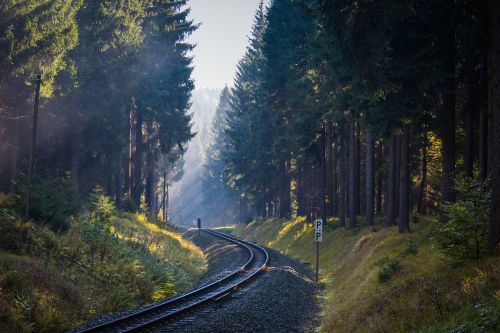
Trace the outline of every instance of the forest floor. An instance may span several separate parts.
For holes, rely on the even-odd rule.
[[[176,321],[158,329],[157,332],[250,332],[312,332],[317,324],[316,315],[318,310],[317,299],[317,291],[313,278],[313,273],[309,267],[283,255],[276,251],[270,250],[270,264],[267,270],[261,273],[251,283],[217,303],[208,305],[181,317]],[[189,231],[186,237],[202,248],[207,256],[209,267],[208,274],[203,278],[201,283],[207,283],[235,268],[242,266],[248,259],[246,254],[234,246],[203,233],[199,237],[196,231]]]
[[[65,232],[54,232],[42,225],[32,222],[23,222],[10,215],[7,210],[0,210],[0,332],[10,333],[39,332],[64,332],[98,316],[137,307],[185,290],[197,282],[207,269],[206,257],[198,247],[182,237],[180,232],[172,228],[161,228],[150,222],[141,214],[122,214],[112,217],[112,237],[100,243],[94,248],[88,245],[92,242],[86,233],[86,216],[81,216],[72,220],[69,230]]]
[[[434,237],[433,218],[419,217],[418,222],[411,225],[412,233],[399,234],[396,227],[385,227],[381,223],[374,228],[360,227],[354,230],[338,229],[338,221],[330,220],[324,229],[320,258],[321,308],[321,322],[319,330],[323,332],[486,332],[498,332],[500,328],[500,261],[498,256],[476,261],[464,262],[460,267],[453,267],[443,257]],[[257,220],[247,225],[239,225],[232,231],[235,235],[274,249],[304,263],[315,263],[315,244],[313,240],[314,226],[303,218],[291,220]]]

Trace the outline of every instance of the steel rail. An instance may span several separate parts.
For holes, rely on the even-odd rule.
[[[223,277],[209,284],[173,298],[167,299],[163,302],[154,305],[96,325],[76,331],[80,333],[111,332],[135,332],[140,331],[166,320],[172,318],[201,305],[218,298],[236,289],[246,283],[266,267],[269,261],[269,254],[263,247],[220,232],[203,228],[201,230],[213,236],[237,245],[247,251],[249,255],[248,261],[242,266]],[[264,257],[256,263],[256,252]],[[252,267],[255,263],[256,267]]]

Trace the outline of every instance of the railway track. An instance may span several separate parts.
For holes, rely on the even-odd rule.
[[[265,249],[257,245],[217,231],[202,228],[203,232],[237,245],[247,251],[249,255],[248,261],[238,269],[233,271],[222,278],[209,284],[176,297],[166,299],[165,301],[144,309],[89,327],[77,331],[78,333],[111,332],[138,332],[146,330],[176,317],[204,304],[223,298],[243,285],[248,282],[267,266],[269,255]]]

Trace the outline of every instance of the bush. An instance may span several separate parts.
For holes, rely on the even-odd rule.
[[[444,332],[451,333],[492,333],[500,331],[500,300],[498,298],[489,303],[469,304],[456,316],[451,317],[448,321],[434,326],[422,328],[419,332],[432,333]]]
[[[414,255],[418,254],[418,247],[414,240],[412,239],[408,239],[403,245],[400,253],[404,255]]]
[[[457,181],[456,190],[459,198],[455,203],[443,204],[443,210],[448,220],[443,222],[437,221],[437,227],[438,241],[444,253],[456,264],[460,264],[463,260],[472,258],[478,259],[484,255],[486,250],[486,241],[488,226],[488,217],[490,202],[490,192],[487,186],[487,181],[482,181],[478,177],[462,180]]]
[[[32,194],[31,217],[37,221],[47,225],[54,231],[66,231],[69,227],[69,217],[75,215],[80,211],[82,204],[79,192],[71,179],[67,178],[59,178],[53,179],[34,179],[32,187]],[[15,206],[19,214],[23,214],[25,205],[25,181],[19,181],[15,189],[15,195],[16,199]]]
[[[111,219],[115,210],[115,206],[110,198],[102,194],[102,189],[96,188],[91,196],[90,205],[90,212],[88,221],[84,221],[83,228],[84,237],[90,248],[90,253],[92,260],[96,251],[100,252],[101,261],[102,259],[103,261],[109,249],[109,243],[112,237],[111,230]]]
[[[385,258],[380,261],[376,264],[379,266],[379,270],[377,274],[378,281],[382,283],[385,282],[389,281],[392,277],[392,276],[401,271],[401,265],[398,259]]]
[[[127,212],[133,213],[138,212],[139,209],[135,204],[132,198],[127,194],[126,194],[123,200],[123,209],[126,213]]]

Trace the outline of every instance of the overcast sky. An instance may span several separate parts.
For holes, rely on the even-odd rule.
[[[244,54],[253,22],[255,12],[258,7],[259,0],[190,0],[189,4],[192,10],[191,17],[197,23],[202,23],[201,27],[191,36],[190,42],[198,44],[194,51],[194,71],[193,75],[197,88],[211,87],[218,88],[223,88],[225,84],[231,86],[237,62]]]

